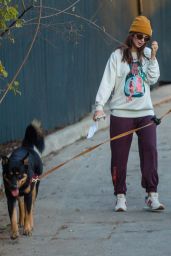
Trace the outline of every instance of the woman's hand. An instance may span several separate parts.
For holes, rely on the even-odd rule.
[[[99,119],[104,118],[105,118],[106,115],[105,114],[103,110],[99,110],[95,111],[95,112],[93,116],[93,120],[96,121]]]
[[[153,41],[151,45],[151,59],[155,59],[157,51],[158,51],[158,45],[157,41]]]

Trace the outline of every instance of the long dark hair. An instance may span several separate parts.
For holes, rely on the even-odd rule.
[[[123,53],[122,61],[125,62],[127,62],[129,65],[132,61],[132,58],[131,49],[133,45],[133,37],[135,33],[130,33],[126,39],[124,44],[119,47]],[[142,58],[147,56],[144,55],[144,48],[146,47],[146,43],[144,43],[144,45],[140,48],[137,49],[137,56],[139,61],[142,62]]]

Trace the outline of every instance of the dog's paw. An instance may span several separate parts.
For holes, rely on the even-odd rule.
[[[13,232],[12,231],[10,238],[13,240],[17,239],[19,236],[19,232],[17,231]]]
[[[24,229],[23,231],[23,235],[28,236],[32,236],[32,230],[30,229]]]

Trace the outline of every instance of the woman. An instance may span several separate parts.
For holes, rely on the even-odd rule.
[[[152,31],[150,21],[144,16],[137,16],[131,25],[128,36],[124,45],[121,46],[112,53],[107,63],[104,73],[96,98],[96,107],[93,119],[96,120],[105,115],[103,108],[110,97],[111,118],[110,119],[110,136],[111,138],[119,134],[135,128],[141,127],[151,122],[154,116],[154,112],[150,95],[150,85],[155,84],[159,77],[160,73],[156,55],[158,48],[158,43],[155,41],[152,42],[151,49],[146,47],[147,42],[149,41],[152,35]],[[142,176],[142,187],[147,191],[146,202],[147,207],[152,210],[163,210],[164,206],[159,202],[157,190],[158,183],[156,137],[156,125],[155,123],[136,132],[138,137],[138,143],[140,160],[140,164]],[[111,142],[111,172],[114,189],[114,193],[117,197],[116,202],[115,211],[127,211],[126,198],[126,174],[128,157],[133,135],[132,134]]]

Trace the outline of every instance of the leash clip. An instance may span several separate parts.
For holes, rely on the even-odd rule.
[[[32,183],[35,183],[40,180],[39,177],[40,176],[33,176],[32,179]]]

